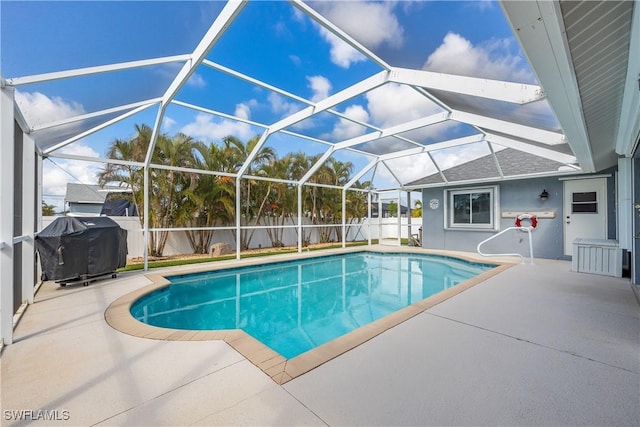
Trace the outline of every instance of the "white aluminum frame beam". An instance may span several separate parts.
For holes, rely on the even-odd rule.
[[[336,150],[335,146],[332,146],[325,152],[307,172],[299,181],[300,184],[305,184],[313,175],[328,159]]]
[[[57,158],[71,160],[83,161],[106,164],[112,164],[128,166],[137,167],[143,168],[146,165],[142,162],[139,162],[119,159],[99,158],[86,156],[69,154],[65,153],[55,153],[47,156],[47,158]]]
[[[68,124],[109,114],[145,106],[149,107],[160,102],[161,98],[147,100],[133,103],[119,106],[90,113],[75,116],[55,121],[32,126],[30,128],[30,132],[35,132],[51,128]]]
[[[114,118],[74,136],[52,146],[42,151],[42,155],[47,155],[66,146],[112,125],[125,119],[135,115],[151,107],[156,104],[145,104]]]
[[[445,111],[404,123],[390,127],[379,132],[374,132],[346,140],[335,144],[336,149],[342,149],[390,136],[394,136],[401,133],[443,122],[449,119],[449,112]]]
[[[144,270],[148,270],[149,212],[149,193],[148,189],[149,179],[148,167],[152,158],[164,113],[167,107],[193,74],[198,66],[202,63],[209,52],[235,19],[241,12],[247,4],[246,0],[240,1],[231,1],[227,2],[222,10],[196,47],[191,55],[189,60],[185,63],[163,95],[162,99],[145,159],[144,188]]]
[[[540,86],[502,81],[473,77],[402,68],[392,67],[389,80],[398,83],[430,89],[439,90],[473,96],[486,98],[518,104],[525,104],[545,98],[544,92]]]
[[[326,98],[304,109],[285,118],[274,124],[270,128],[270,134],[279,130],[284,129],[296,123],[335,106],[350,99],[374,89],[388,82],[388,72],[382,71]]]
[[[361,178],[373,168],[374,168],[379,161],[379,159],[375,159],[368,164],[352,177],[352,179],[343,187],[346,189],[350,188],[352,186]]]
[[[369,59],[377,64],[382,68],[388,71],[391,67],[384,61],[367,48],[342,30],[315,10],[300,0],[290,0],[293,5],[330,32]],[[358,17],[354,17],[354,19],[358,19]]]
[[[524,139],[549,145],[555,145],[567,143],[565,136],[561,133],[546,130],[483,116],[454,109],[451,113],[451,120],[457,121],[480,128],[483,131],[490,130]]]
[[[34,288],[36,283],[35,268],[36,263],[35,254],[35,243],[34,239],[35,235],[36,213],[36,197],[37,193],[36,184],[36,168],[37,170],[35,143],[31,136],[23,133],[23,151],[22,156],[23,162],[22,185],[22,235],[29,237],[21,243],[22,251],[22,301],[32,305],[34,301]]]
[[[215,116],[237,121],[243,123],[258,127],[260,127],[264,129],[268,129],[268,125],[246,119],[240,118],[236,116],[203,107],[181,101],[173,100],[172,99],[171,104],[181,106],[190,109],[208,114]]]
[[[13,343],[13,300],[14,294],[13,290],[14,274],[14,245],[13,241],[14,223],[14,151],[15,147],[14,136],[14,89],[10,87],[1,87],[0,92],[0,150],[2,154],[0,158],[0,197],[3,207],[0,212],[0,338],[5,345]]]
[[[243,176],[248,167],[262,147],[268,136],[314,115],[327,110],[341,103],[378,87],[384,84],[388,81],[388,72],[382,71],[324,99],[315,104],[293,114],[277,122],[270,126],[266,133],[256,145],[253,150],[245,161],[239,172],[239,176]]]
[[[5,80],[6,84],[13,87],[18,86],[76,77],[137,68],[176,62],[184,62],[190,60],[190,55],[184,54],[173,56],[125,62],[106,65],[89,67],[49,73],[28,76],[9,78]]]
[[[506,147],[511,148],[561,163],[569,165],[578,162],[575,156],[562,153],[549,149],[509,138],[491,133],[487,133],[484,138],[489,142]]]

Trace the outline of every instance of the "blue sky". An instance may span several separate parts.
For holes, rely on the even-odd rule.
[[[1,1],[1,70],[3,78],[9,78],[113,63],[191,53],[224,5],[220,2],[94,2],[55,2]],[[390,65],[528,83],[536,82],[497,3],[486,1],[321,2],[309,4]],[[379,66],[360,55],[285,1],[249,3],[206,58],[313,102],[320,100],[382,70]],[[179,69],[180,63],[156,66],[18,87],[17,100],[32,125],[161,96]],[[267,125],[306,105],[202,65],[178,94],[175,99]],[[439,108],[407,87],[389,84],[336,106],[334,110],[356,120],[383,127],[438,112]],[[175,106],[168,107],[162,130],[172,135],[181,131],[211,144],[232,133],[245,141],[263,128]],[[154,124],[157,108],[151,109],[67,146],[66,152],[93,157],[103,157],[110,140],[130,137],[136,123]],[[327,113],[294,125],[288,130],[334,143],[372,130]],[[67,182],[95,183],[96,164],[59,159],[55,162],[69,169],[67,174],[46,161],[44,194],[62,196]],[[272,137],[267,143],[281,155],[302,150],[314,155],[326,149],[325,145],[289,137]],[[411,137],[423,144],[470,134],[469,128],[447,125],[413,132]],[[427,161],[415,164],[409,160],[393,162],[402,179],[416,179],[436,170]],[[340,152],[335,157],[353,162],[357,170],[370,161],[370,157],[350,152]],[[394,182],[383,170],[377,178],[382,186]],[[455,164],[458,154],[454,152],[442,160],[444,165]],[[376,153],[389,149],[388,145],[366,148]],[[59,205],[60,197],[47,200]],[[86,129],[89,125],[80,123],[73,125]]]

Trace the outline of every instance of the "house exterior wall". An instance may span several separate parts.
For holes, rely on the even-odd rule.
[[[101,211],[103,203],[83,203],[69,202],[68,212],[74,214],[94,214],[99,215]]]
[[[521,211],[530,212],[551,210],[555,212],[555,218],[539,218],[537,227],[532,233],[534,257],[540,258],[568,260],[572,258],[564,255],[563,224],[563,182],[556,177],[508,181],[484,185],[498,185],[499,202],[498,217],[500,231],[515,224],[515,218],[501,218],[502,211]],[[445,190],[474,187],[473,185],[423,189],[423,247],[430,249],[454,250],[476,252],[477,244],[498,232],[492,230],[445,230]],[[515,230],[506,233],[484,245],[481,250],[486,253],[519,253],[526,257],[529,253],[527,233]],[[608,238],[615,238],[616,233],[615,218],[615,182],[613,174],[607,181]],[[549,197],[545,202],[538,197],[544,188],[549,193]],[[433,198],[440,201],[438,209],[431,209],[430,202]]]

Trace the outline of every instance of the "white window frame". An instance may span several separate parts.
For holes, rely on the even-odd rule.
[[[444,190],[443,200],[445,200],[444,214],[444,228],[447,230],[488,230],[499,231],[499,225],[498,217],[499,207],[499,185],[494,186],[472,187],[468,187]],[[489,224],[458,224],[454,223],[453,197],[457,194],[486,193],[490,194],[491,203],[490,220]]]

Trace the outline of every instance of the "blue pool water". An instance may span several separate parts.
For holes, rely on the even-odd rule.
[[[150,325],[178,329],[204,330],[241,329],[287,358],[294,357],[407,306],[444,290],[494,267],[493,265],[466,262],[455,258],[427,255],[358,252],[348,254],[328,256],[170,277],[170,285],[145,296],[132,304],[131,313],[135,318]]]

